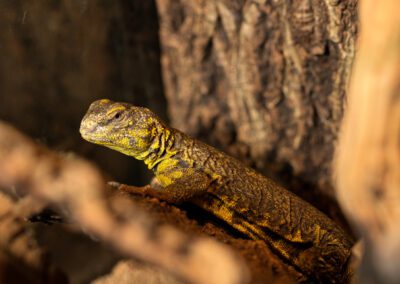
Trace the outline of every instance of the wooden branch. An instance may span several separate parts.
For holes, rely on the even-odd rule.
[[[121,198],[114,198],[110,200],[106,199],[105,183],[99,171],[91,164],[77,157],[70,156],[62,157],[43,148],[37,146],[27,138],[6,124],[0,122],[0,186],[5,187],[15,186],[20,191],[31,194],[35,197],[67,210],[67,215],[90,233],[111,244],[125,254],[134,257],[156,264],[170,271],[192,283],[245,283],[248,278],[247,270],[240,258],[227,247],[209,238],[192,238],[167,225],[158,225],[144,213],[136,208],[133,203]],[[118,217],[113,213],[118,208]]]
[[[338,192],[339,199],[348,216],[353,220],[366,242],[365,246],[366,254],[370,258],[362,262],[369,266],[361,277],[381,283],[389,280],[399,284],[400,278],[400,221],[400,102],[399,98],[400,90],[400,18],[398,14],[400,4],[397,0],[382,1],[362,0],[360,4],[360,35],[358,52],[354,65],[348,102],[348,109],[343,123],[336,165]]]

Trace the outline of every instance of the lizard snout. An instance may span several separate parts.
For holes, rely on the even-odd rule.
[[[97,127],[97,123],[93,121],[82,120],[79,131],[82,136],[85,137],[89,134],[94,132],[95,131]]]

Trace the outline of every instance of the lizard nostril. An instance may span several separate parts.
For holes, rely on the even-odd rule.
[[[96,123],[92,122],[82,121],[82,122],[80,126],[80,130],[79,130],[82,135],[83,135],[94,132],[96,128]]]

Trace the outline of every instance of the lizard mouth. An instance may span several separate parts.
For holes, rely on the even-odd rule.
[[[94,143],[106,146],[111,145],[112,145],[111,141],[110,140],[103,137],[94,136],[86,135],[82,135],[83,138],[88,141]]]
[[[105,146],[113,144],[111,140],[105,137],[102,137],[98,135],[95,134],[97,133],[81,133],[82,138],[92,143],[100,144]]]
[[[107,144],[111,144],[111,140],[106,137],[104,136],[106,135],[99,135],[103,132],[98,130],[99,129],[98,125],[92,124],[94,125],[89,125],[89,126],[84,123],[81,123],[79,131],[83,139],[84,139],[90,142],[98,144],[103,144],[103,145]]]

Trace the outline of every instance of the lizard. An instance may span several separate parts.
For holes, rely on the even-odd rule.
[[[168,202],[177,204],[188,201],[211,213],[251,239],[262,240],[282,259],[313,281],[319,282],[340,283],[345,282],[351,273],[348,265],[353,239],[331,219],[310,204],[293,193],[234,158],[211,146],[193,138],[178,130],[168,126],[157,115],[147,108],[132,105],[128,103],[116,102],[106,99],[93,101],[81,122],[80,131],[82,138],[90,142],[110,148],[143,161],[154,174],[154,182],[143,190]]]

